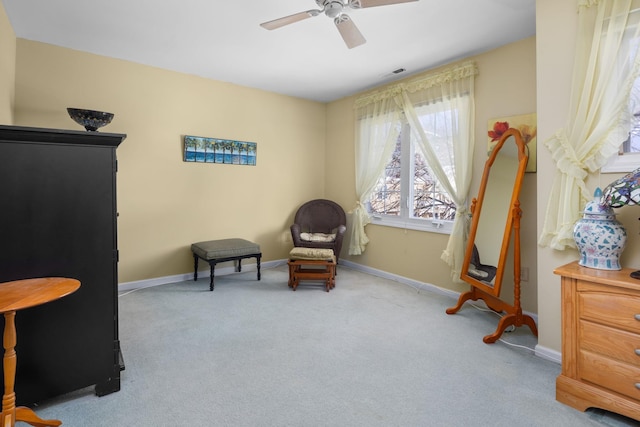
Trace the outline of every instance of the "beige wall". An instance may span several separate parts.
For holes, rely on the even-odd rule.
[[[564,125],[567,119],[568,105],[571,81],[571,73],[577,21],[575,2],[559,2],[552,0],[539,0],[536,2],[537,62],[538,138],[540,142],[538,153],[538,185],[541,190],[537,196],[538,229],[541,233],[547,202],[548,193],[545,189],[551,188],[556,167],[547,149],[543,147],[543,142]],[[559,278],[553,274],[553,269],[567,262],[577,259],[577,252],[572,250],[564,252],[555,251],[547,248],[538,248],[538,299],[542,302],[539,306],[538,320],[539,332],[539,345],[557,351],[561,350],[560,291]]]
[[[537,38],[538,118],[539,141],[544,141],[559,129],[563,127],[568,119],[568,111],[577,24],[576,8],[574,2],[558,2],[554,0],[537,0],[536,5]],[[539,346],[560,352],[561,346],[561,315],[560,278],[552,273],[557,266],[579,259],[576,250],[557,251],[547,248],[538,248],[538,275],[539,279],[538,300],[545,303],[539,305]],[[637,207],[624,207],[616,210],[619,219],[627,229],[628,238],[626,248],[621,258],[622,267],[640,268],[640,239]],[[547,148],[539,149],[538,168],[546,173],[539,173],[537,205],[538,215],[538,232],[541,232],[547,203],[548,191],[553,182],[555,165]],[[597,186],[603,187],[624,174],[598,174],[589,177],[586,184],[592,191]]]
[[[116,112],[116,117],[105,131],[128,133],[128,137],[118,150],[120,169],[118,177],[119,195],[120,282],[190,272],[191,262],[188,246],[194,240],[240,235],[260,242],[267,260],[284,258],[290,246],[288,228],[297,205],[312,197],[329,197],[350,210],[354,204],[353,96],[324,105],[82,53],[18,39],[16,62],[10,52],[16,50],[14,33],[7,29],[5,12],[0,8],[0,36],[2,65],[16,63],[16,75],[8,68],[0,68],[0,119],[4,124],[12,121],[13,78],[15,77],[15,124],[80,129],[65,113],[65,107],[76,106]],[[476,148],[472,194],[476,193],[484,159],[487,121],[493,117],[538,112],[538,173],[526,175],[522,197],[523,211],[523,265],[530,268],[530,281],[523,284],[523,303],[525,310],[539,313],[539,346],[559,352],[561,340],[559,278],[552,273],[555,267],[578,258],[575,250],[560,252],[536,246],[555,166],[542,142],[566,122],[576,24],[574,3],[537,0],[537,36],[474,57],[480,69],[476,89]],[[439,259],[449,236],[369,225],[367,231],[372,240],[363,256],[345,258],[354,262],[454,290],[467,289],[452,282],[446,264]],[[181,160],[181,139],[185,133],[258,142],[258,166],[186,165]],[[629,241],[622,259],[623,265],[640,267],[640,244],[638,214],[630,208],[621,208],[619,218],[628,229]],[[620,175],[591,176],[589,186],[606,184]]]
[[[477,194],[479,183],[487,156],[487,125],[491,118],[536,112],[536,77],[535,38],[533,37],[467,59],[475,60],[479,69],[475,87],[476,110],[476,145],[474,157],[474,176],[471,194]],[[343,256],[351,261],[395,274],[457,291],[468,290],[468,285],[453,283],[448,265],[439,259],[448,242],[448,235],[386,227],[371,224],[365,229],[370,239],[364,254],[359,256]],[[354,124],[353,103],[355,96],[327,104],[327,162],[326,189],[327,197],[335,199],[350,210],[355,204],[356,200],[354,184]],[[530,173],[525,176],[521,202],[524,213],[522,221],[522,252],[523,265],[530,268],[530,281],[523,284],[522,297],[523,309],[537,313],[536,238],[536,173]],[[502,295],[508,300],[512,294],[512,288],[505,282]]]
[[[16,37],[5,11],[4,6],[0,2],[0,124],[13,124],[13,110],[15,90],[15,66],[16,44]]]
[[[264,261],[286,258],[291,244],[288,228],[299,205],[309,199],[323,196],[325,192],[325,104],[298,99],[53,46],[19,39],[17,45],[17,59],[15,121],[17,125],[37,126],[81,130],[67,115],[65,107],[78,107],[113,112],[116,116],[103,132],[125,133],[129,136],[118,149],[118,233],[120,254],[119,281],[126,282],[184,273],[194,269],[189,244],[203,240],[238,237],[255,241],[261,245]],[[257,142],[257,166],[183,163],[182,158],[182,139],[185,134]]]

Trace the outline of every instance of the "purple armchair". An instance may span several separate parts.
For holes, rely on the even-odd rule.
[[[343,240],[346,229],[346,218],[345,211],[336,203],[332,201],[324,199],[316,199],[304,203],[298,210],[295,216],[294,224],[290,227],[294,245],[296,247],[319,248],[332,249],[336,258],[336,263],[338,263]]]

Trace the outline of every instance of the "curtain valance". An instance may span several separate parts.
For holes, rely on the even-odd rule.
[[[356,99],[354,107],[357,110],[370,104],[391,98],[395,98],[399,96],[403,93],[413,93],[421,90],[425,90],[451,82],[469,78],[478,74],[478,69],[475,62],[470,61],[450,68],[437,73],[430,74],[405,82],[396,84],[381,90],[368,93]]]

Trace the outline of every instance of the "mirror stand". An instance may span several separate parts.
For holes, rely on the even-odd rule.
[[[494,343],[509,326],[519,327],[526,324],[537,337],[537,328],[532,316],[523,315],[520,301],[521,295],[521,272],[520,229],[522,213],[519,198],[528,159],[528,149],[517,129],[510,128],[503,133],[491,151],[485,165],[477,198],[473,199],[471,206],[471,221],[464,260],[461,269],[460,278],[470,285],[470,290],[460,295],[457,305],[446,310],[447,314],[456,314],[466,301],[482,299],[491,310],[502,315],[495,332],[482,338],[485,343]],[[510,270],[509,249],[512,238],[514,298],[512,304],[500,299],[500,294],[505,271]]]
[[[460,295],[456,306],[446,309],[446,314],[454,314],[459,311],[465,302],[469,300],[476,301],[480,299],[484,301],[488,308],[497,313],[505,313],[501,318],[494,333],[483,337],[483,342],[490,344],[496,342],[508,326],[520,327],[526,325],[530,328],[534,336],[538,336],[537,327],[533,318],[529,315],[523,314],[520,301],[520,220],[522,212],[519,206],[519,200],[514,203],[513,214],[514,246],[514,298],[513,305],[507,303],[499,298],[476,287],[472,286],[470,290]]]

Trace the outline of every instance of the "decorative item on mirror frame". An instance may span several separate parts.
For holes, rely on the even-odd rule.
[[[489,120],[488,125],[488,146],[487,153],[490,154],[493,148],[504,132],[511,128],[517,129],[520,133],[523,141],[527,149],[528,157],[528,161],[526,171],[528,173],[537,171],[537,113],[529,113],[531,114],[517,115],[499,118]]]
[[[612,208],[618,208],[629,205],[640,205],[640,168],[638,168],[633,171],[609,184],[602,193],[602,202],[606,205]],[[635,271],[630,274],[630,276],[635,279],[640,279],[640,271]]]

